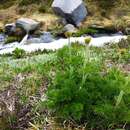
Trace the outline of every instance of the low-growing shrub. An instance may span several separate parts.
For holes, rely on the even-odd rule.
[[[12,36],[8,36],[6,39],[4,44],[6,44],[14,42],[18,42],[22,39],[20,37]]]
[[[16,0],[7,0],[9,1],[5,0],[0,0],[0,10],[1,8],[4,9],[8,8],[14,4],[15,4]]]
[[[79,37],[85,34],[93,35],[99,32],[98,31],[98,30],[90,28],[82,28],[80,29],[79,30],[79,31],[73,34],[73,36],[78,37]]]
[[[38,3],[42,1],[40,0],[22,0],[19,2],[19,6],[26,6],[34,3]]]
[[[38,10],[40,13],[44,13],[47,12],[48,9],[47,8],[45,5],[41,5]]]
[[[124,50],[121,50],[120,54],[121,52],[121,61],[125,62],[126,63],[130,63],[130,51],[126,49],[122,49]]]
[[[55,77],[48,89],[46,103],[48,108],[53,115],[55,115],[60,121],[64,122],[65,120],[75,122],[79,124],[83,124],[84,123],[88,125],[86,127],[93,129],[98,129],[102,130],[116,128],[122,128],[125,123],[130,124],[130,103],[129,105],[130,97],[130,88],[129,90],[130,83],[130,79],[125,77],[124,74],[115,68],[111,68],[110,70],[105,71],[103,64],[94,60],[90,60],[86,61],[84,56],[75,49],[71,49],[71,59],[70,59],[67,48],[63,48],[63,49],[58,51],[57,56],[57,60],[56,64],[58,69],[56,71]]]
[[[17,59],[22,58],[25,56],[26,52],[22,49],[16,48],[13,52],[12,54],[14,58],[19,58]]]
[[[130,43],[127,39],[123,39],[119,41],[118,46],[120,48],[129,48],[130,47]]]

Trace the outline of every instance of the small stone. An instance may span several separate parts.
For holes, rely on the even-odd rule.
[[[70,24],[68,24],[64,27],[63,31],[64,29],[64,32],[76,32],[77,30],[74,25]]]
[[[27,44],[36,43],[41,43],[41,39],[39,38],[31,38],[27,40]]]
[[[53,37],[50,32],[44,32],[42,36],[41,34],[40,40],[41,38],[41,42],[45,43],[49,43],[53,41],[54,41]]]
[[[5,39],[5,36],[2,34],[0,34],[0,43],[4,43]]]

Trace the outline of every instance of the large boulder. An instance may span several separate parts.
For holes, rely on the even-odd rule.
[[[27,32],[34,31],[39,27],[40,23],[34,20],[26,18],[21,18],[17,20],[16,23],[16,27],[22,28]]]
[[[20,27],[17,27],[15,23],[8,23],[10,24],[6,24],[4,28],[4,31],[6,35],[11,36],[24,36],[26,34],[26,30],[25,32],[24,28]]]
[[[59,15],[67,20],[67,22],[73,24],[77,26],[85,19],[88,13],[86,8],[85,7],[85,6],[82,0],[54,0],[53,5],[52,3],[52,7],[54,11],[57,15]]]

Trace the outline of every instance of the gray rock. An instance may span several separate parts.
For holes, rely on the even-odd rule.
[[[80,24],[86,17],[88,13],[86,8],[85,7],[85,6],[82,0],[61,0],[63,1],[59,0],[54,0],[53,5],[52,3],[52,7],[54,11],[57,15],[59,15],[67,20],[67,22],[73,24],[77,26],[80,25]]]
[[[41,39],[39,38],[31,38],[27,40],[27,44],[36,43],[41,43]]]
[[[64,18],[59,18],[56,22],[59,24],[61,24],[65,26],[67,23],[66,19]]]
[[[64,32],[76,32],[77,30],[74,25],[70,24],[66,24],[68,25],[64,26],[64,30],[63,28]]]
[[[62,18],[61,23],[64,25],[68,24],[67,23],[66,19],[64,18]]]
[[[39,26],[40,23],[34,20],[26,18],[21,18],[17,20],[16,23],[16,27],[21,27],[22,28],[27,32],[36,30]]]
[[[11,24],[6,24],[4,30],[5,30],[5,34],[10,35],[12,35],[15,31],[16,27],[15,23],[9,23]]]
[[[50,32],[44,32],[42,36],[41,34],[40,40],[41,38],[41,42],[46,43],[48,43],[54,41],[53,37]]]
[[[5,36],[2,34],[0,34],[0,43],[4,43],[5,39]]]

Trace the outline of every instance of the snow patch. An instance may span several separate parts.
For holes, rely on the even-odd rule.
[[[29,52],[34,52],[38,50],[45,50],[45,49],[49,50],[53,50],[53,51],[61,48],[65,46],[66,45],[68,45],[68,39],[66,38],[67,39],[63,38],[65,39],[62,38],[49,43],[35,43],[27,45],[25,45],[25,43],[27,39],[28,35],[27,35],[23,38],[22,42],[19,43],[17,42],[3,46],[0,46],[0,54],[3,54],[12,53],[13,49],[14,51],[16,47],[19,48],[24,49],[26,52],[31,53]],[[114,35],[112,36],[104,36],[95,38],[91,37],[91,41],[89,45],[92,46],[101,47],[103,46],[107,43],[117,43],[122,39],[127,39],[127,36],[118,35]],[[75,38],[77,37],[72,37],[71,39],[70,37],[70,42],[79,42],[80,44],[84,44],[84,42],[87,37],[81,37]]]

